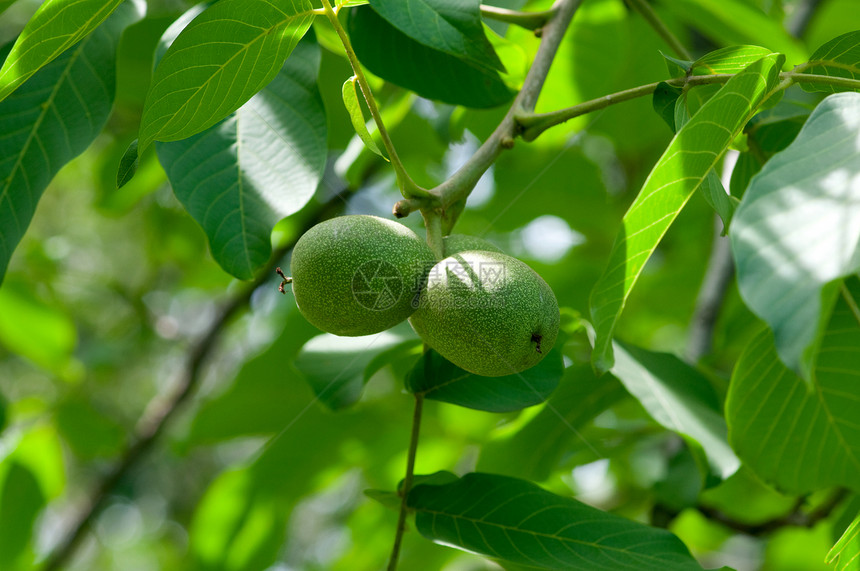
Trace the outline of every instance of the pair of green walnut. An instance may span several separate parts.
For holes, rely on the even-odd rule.
[[[426,343],[455,365],[478,375],[495,376],[514,374],[537,364],[552,347],[556,339],[560,320],[558,305],[552,290],[540,276],[524,263],[501,252],[491,243],[476,237],[455,234],[444,238],[445,259],[437,261],[427,244],[408,228],[396,222],[368,215],[347,215],[325,221],[308,230],[296,243],[291,260],[292,288],[300,311],[310,323],[329,333],[348,336],[368,335],[387,329],[408,318],[413,328]]]

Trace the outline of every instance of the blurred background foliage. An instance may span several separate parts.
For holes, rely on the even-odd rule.
[[[65,167],[49,186],[0,291],[0,569],[29,569],[46,556],[99,481],[121,457],[142,414],[183,375],[189,351],[211,326],[221,307],[245,288],[213,263],[202,229],[181,209],[151,148],[132,182],[117,192],[114,182],[118,160],[136,134],[157,40],[191,1],[149,0],[147,17],[126,30],[119,52],[116,104],[106,129],[85,153]],[[231,320],[202,369],[200,386],[153,448],[117,486],[68,568],[145,571],[162,569],[297,570],[379,569],[388,556],[397,514],[364,496],[364,489],[392,490],[403,475],[412,405],[401,380],[416,355],[413,343],[387,355],[354,405],[334,413],[316,401],[298,357],[305,343],[319,333],[298,314],[291,296],[280,296],[273,273],[250,296],[247,308]],[[574,334],[565,347],[567,371],[550,402],[567,417],[562,421],[542,405],[516,413],[486,413],[428,401],[416,472],[485,470],[529,478],[554,491],[638,520],[671,526],[706,567],[810,571],[824,567],[824,555],[858,509],[858,499],[812,529],[786,527],[762,537],[732,531],[690,507],[698,502],[752,525],[789,512],[797,500],[770,489],[744,470],[704,493],[693,456],[678,437],[656,424],[617,381],[592,377],[583,336]],[[474,191],[456,231],[482,236],[530,264],[553,288],[562,306],[585,315],[589,292],[602,271],[622,215],[672,135],[645,97],[571,122],[503,154]],[[577,15],[550,74],[537,111],[553,109],[666,77],[662,41],[620,0],[588,0]],[[712,211],[697,194],[661,244],[629,302],[617,331],[619,337],[642,347],[684,355],[688,326],[715,233]],[[313,24],[323,50],[319,84],[328,114],[329,167],[313,202],[275,228],[274,244],[289,244],[327,203],[328,212],[388,215],[398,197],[391,168],[359,143],[340,99],[340,84],[352,73],[325,22]],[[431,102],[374,78],[374,85],[399,154],[419,185],[437,185],[472,153],[503,116],[506,107],[478,111]],[[735,0],[725,5],[725,25],[697,27],[696,1],[682,18],[659,2],[654,7],[684,42],[701,52],[732,43],[760,43],[740,25],[732,26],[732,9],[754,9],[778,24],[791,19],[802,4],[816,7],[797,49],[810,53],[823,42],[860,26],[856,0]],[[757,324],[732,288],[717,327],[713,352],[705,360],[717,394],[724,395],[731,367]],[[486,570],[498,568],[480,558],[431,543],[408,532],[401,560],[402,569]],[[512,85],[519,82],[538,45],[531,32],[491,23],[509,42],[502,51]],[[40,2],[19,0],[0,17],[0,43],[12,40]],[[495,1],[496,5],[539,10],[552,2]],[[322,352],[315,358],[337,363],[340,355]],[[419,231],[418,216],[403,221]]]

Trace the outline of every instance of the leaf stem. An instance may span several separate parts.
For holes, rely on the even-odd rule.
[[[689,52],[673,33],[668,28],[651,6],[646,0],[626,0],[627,4],[635,11],[641,15],[646,21],[660,36],[678,56],[686,60],[694,60]]]
[[[429,209],[423,209],[421,212],[424,219],[427,236],[427,242],[438,261],[444,258],[443,234],[442,227],[442,219],[441,215],[437,210]]]
[[[346,32],[338,19],[337,15],[333,9],[329,0],[322,0],[324,11],[330,22],[340,39],[358,82],[370,112],[377,126],[379,134],[389,156],[391,163],[395,170],[401,192],[405,198],[422,198],[431,196],[430,192],[416,184],[409,175],[398,155],[387,130],[384,125],[381,115],[374,98],[368,81],[359,62]]]
[[[463,203],[482,176],[495,161],[503,149],[509,148],[519,130],[515,115],[533,110],[544,83],[553,60],[566,31],[581,0],[557,0],[550,11],[554,14],[542,28],[541,42],[534,60],[524,81],[523,86],[503,120],[472,156],[450,178],[430,191],[440,197],[443,209],[446,213],[446,229],[450,230],[455,222],[460,209],[455,206]]]
[[[781,528],[790,526],[812,528],[819,522],[829,516],[849,494],[848,489],[839,487],[835,489],[831,496],[820,505],[807,512],[801,510],[805,499],[801,496],[791,511],[786,514],[758,524],[750,524],[736,520],[720,511],[706,506],[699,505],[695,508],[708,518],[736,531],[755,536],[767,535]]]
[[[535,30],[542,28],[553,17],[554,13],[553,9],[536,12],[528,12],[512,10],[504,8],[482,4],[480,7],[481,14],[485,18],[519,26],[526,29]]]
[[[607,95],[566,108],[541,114],[529,113],[518,113],[516,119],[521,127],[521,137],[527,141],[532,141],[549,128],[565,122],[573,118],[605,108],[615,104],[652,94],[660,82],[654,82]],[[794,83],[819,83],[852,90],[860,90],[860,80],[822,75],[798,73],[794,71],[780,73],[781,84],[774,89],[774,93],[788,87]],[[736,74],[713,74],[711,75],[697,75],[666,80],[667,84],[680,87],[691,87],[709,84],[725,83]]]
[[[413,482],[415,461],[419,438],[424,398],[422,394],[414,394],[415,401],[410,441],[407,460],[406,472],[401,492],[401,503],[395,539],[387,568],[387,571],[396,571],[403,535],[406,529],[406,517],[408,512],[407,499]]]
[[[541,114],[527,113],[518,114],[516,118],[522,129],[522,138],[527,141],[532,141],[547,129],[579,116],[608,107],[615,104],[652,94],[661,82],[654,82],[607,95],[566,108]],[[693,86],[727,82],[735,74],[716,74],[712,75],[702,75],[671,79],[664,82],[670,85],[682,87],[686,85]]]

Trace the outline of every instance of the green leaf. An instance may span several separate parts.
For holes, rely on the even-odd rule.
[[[846,571],[856,569],[856,564],[860,557],[860,515],[858,515],[848,527],[840,538],[827,554],[825,562],[838,571]]]
[[[77,330],[71,317],[62,310],[47,304],[34,295],[32,284],[21,281],[11,281],[0,288],[0,313],[3,317],[0,321],[0,344],[9,350],[30,360],[38,366],[60,375],[68,368],[77,342]]]
[[[121,158],[119,167],[117,172],[116,189],[121,188],[133,178],[139,166],[138,143],[138,138],[131,142]]]
[[[393,26],[412,39],[423,45],[488,69],[504,72],[505,68],[485,35],[480,12],[480,0],[460,0],[456,2],[449,0],[370,0],[370,4],[375,11]]]
[[[47,0],[39,8],[23,29],[0,69],[0,102],[4,99],[40,69],[92,32],[121,4],[123,0],[78,0],[71,2],[64,0]]]
[[[634,346],[616,342],[615,347],[616,360],[612,372],[639,401],[655,421],[699,445],[692,449],[693,455],[707,456],[707,462],[698,462],[710,467],[710,471],[725,480],[739,468],[740,463],[726,440],[727,427],[721,409],[721,404],[713,387],[705,376],[673,355],[648,351]]]
[[[771,18],[756,6],[744,0],[674,0],[666,4],[666,8],[678,15],[683,21],[718,44],[729,46],[751,44],[768,48],[774,52],[784,53],[789,64],[797,64],[807,60],[807,53],[801,42],[789,34],[778,19]]]
[[[794,493],[804,493],[835,485],[843,485],[860,491],[860,426],[857,422],[858,402],[857,375],[860,370],[860,312],[856,310],[860,295],[860,283],[855,279],[849,294],[840,297],[832,316],[815,371],[815,382],[811,387],[781,362],[774,346],[771,332],[765,329],[751,341],[735,366],[726,403],[726,416],[729,428],[729,441],[741,460],[763,480],[780,489]]]
[[[500,77],[498,72],[478,67],[448,54],[422,45],[404,34],[385,20],[368,5],[350,11],[348,23],[349,34],[355,51],[361,63],[377,76],[414,92],[423,97],[452,104],[478,108],[494,107],[509,101],[514,94]]]
[[[7,401],[1,392],[0,394],[0,433],[1,435],[7,424]]]
[[[0,14],[1,14],[10,6],[16,2],[16,0],[0,0]]]
[[[860,31],[853,31],[834,38],[817,49],[810,58],[809,62],[801,67],[803,73],[860,80]],[[834,93],[848,89],[843,87],[822,83],[804,83],[800,84],[804,90],[812,92],[819,91]]]
[[[604,372],[612,366],[612,338],[617,321],[629,295],[645,264],[680,211],[761,103],[776,85],[782,57],[777,54],[763,58],[732,78],[678,132],[648,177],[638,196],[624,217],[623,225],[610,254],[609,265],[593,289],[590,302],[592,316],[596,331],[596,340],[592,360],[598,370]]]
[[[453,483],[438,486],[422,485],[413,488],[408,495],[408,504],[415,512],[417,530],[425,537],[436,542],[478,553],[492,558],[542,569],[596,570],[641,569],[671,569],[676,571],[701,569],[684,544],[672,533],[601,511],[572,499],[555,495],[525,480],[483,473],[470,473]]]
[[[738,201],[728,195],[714,167],[707,174],[699,188],[703,197],[708,204],[720,218],[723,224],[722,236],[726,235]],[[677,99],[674,111],[673,122],[677,130],[691,119],[688,107],[689,100],[693,94],[700,94],[701,90],[688,91]]]
[[[692,72],[697,75],[714,74],[726,74],[739,73],[751,64],[772,53],[770,49],[752,45],[741,45],[722,48],[709,53],[696,60],[692,65]]]
[[[530,480],[543,481],[561,464],[562,458],[569,454],[571,449],[591,446],[584,440],[580,431],[588,422],[628,394],[623,386],[611,375],[596,376],[589,365],[575,365],[567,368],[559,386],[536,416],[514,433],[494,439],[483,445],[477,466],[479,470],[519,477]]]
[[[276,5],[264,0],[221,0],[205,10],[182,31],[167,51],[156,69],[144,107],[140,131],[140,149],[144,151],[153,140],[172,141],[187,138],[216,124],[241,106],[275,77],[313,21],[311,0],[287,0]]]
[[[45,504],[46,499],[33,473],[27,467],[13,460],[6,470],[0,497],[0,521],[4,522],[4,531],[0,536],[0,567],[7,569],[16,569],[32,540],[33,530],[36,518]]]
[[[345,107],[349,114],[353,126],[357,134],[366,147],[376,154],[388,160],[381,151],[372,137],[368,129],[360,106],[356,89],[357,76],[352,76],[344,82],[342,89],[342,96]]]
[[[829,96],[814,111],[792,144],[771,159],[752,181],[735,215],[731,236],[740,292],[747,305],[773,329],[780,356],[789,367],[809,381],[819,339],[837,292],[837,284],[832,281],[856,271],[860,266],[860,212],[856,207],[860,194],[860,149],[856,143],[860,134],[860,93],[844,93]]]
[[[116,51],[121,31],[140,16],[131,4],[125,4],[90,36],[45,66],[11,96],[0,102],[0,284],[3,279],[11,255],[27,228],[43,191],[61,167],[85,150],[101,131],[111,110],[114,94]]]
[[[400,325],[394,328],[372,335],[353,337],[342,337],[326,333],[313,338],[305,344],[295,361],[295,366],[303,375],[321,402],[333,410],[343,409],[358,401],[367,378],[364,373],[377,355],[402,343],[414,334],[408,326]]]
[[[541,403],[553,392],[564,372],[564,367],[561,350],[562,343],[557,342],[554,347],[540,363],[520,373],[498,377],[484,377],[465,371],[445,359],[434,350],[428,350],[406,377],[407,390],[413,393],[422,394],[428,399],[450,403],[469,408],[493,412],[504,412],[518,410]]]
[[[205,231],[214,258],[225,271],[241,279],[250,279],[268,261],[271,254],[271,231],[279,220],[300,210],[312,197],[321,179],[327,155],[325,110],[316,83],[321,52],[315,42],[308,38],[299,44],[278,75],[248,102],[222,122],[188,139],[156,145],[158,156],[178,199]]]
[[[745,130],[750,151],[741,153],[733,170],[730,186],[732,196],[739,198],[743,196],[753,176],[758,173],[766,160],[789,145],[796,137],[812,110],[806,103],[784,99],[775,107],[761,112],[752,119]]]
[[[729,196],[719,177],[713,168],[707,175],[700,188],[706,201],[720,218],[723,224],[722,236],[726,235],[735,211],[739,202],[736,198]]]
[[[197,506],[194,518],[189,528],[190,549],[197,561],[196,569],[220,569],[226,571],[246,571],[268,568],[273,561],[274,555],[283,541],[285,520],[287,516],[281,504],[268,492],[255,489],[254,473],[252,468],[233,469],[221,473],[211,484]]]
[[[667,68],[669,73],[672,77],[682,77],[690,72],[694,63],[693,61],[678,59],[661,52],[660,53],[666,61]]]
[[[675,111],[677,102],[683,92],[682,88],[672,86],[665,82],[660,82],[654,92],[652,99],[652,105],[657,113],[669,126],[673,133],[676,132],[675,117]]]

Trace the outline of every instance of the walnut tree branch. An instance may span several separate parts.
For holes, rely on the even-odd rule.
[[[534,60],[521,89],[503,120],[469,160],[449,178],[431,191],[440,197],[442,213],[445,223],[443,232],[447,233],[456,221],[458,205],[463,202],[486,171],[494,162],[503,149],[510,147],[518,133],[518,126],[515,117],[518,113],[533,111],[553,60],[566,31],[581,0],[557,0],[552,9],[553,15],[542,28],[541,42]]]
[[[737,520],[714,508],[699,505],[695,508],[709,519],[736,531],[754,536],[766,535],[784,527],[802,527],[811,528],[830,515],[849,494],[848,488],[837,488],[827,500],[809,511],[803,511],[802,507],[804,502],[803,498],[799,498],[793,509],[786,514],[757,524],[751,524]]]

